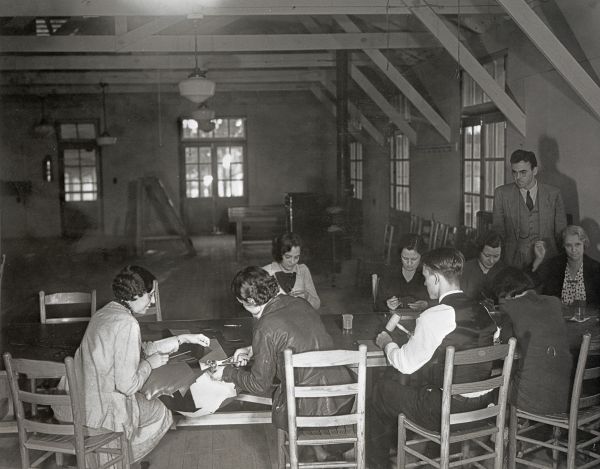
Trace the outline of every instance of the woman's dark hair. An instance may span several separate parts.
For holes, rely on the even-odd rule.
[[[276,296],[279,291],[279,285],[275,277],[272,277],[268,272],[261,268],[256,266],[249,266],[237,273],[231,283],[231,289],[236,298],[246,301],[252,299],[257,306],[263,305]]]
[[[302,247],[302,241],[301,237],[297,234],[291,232],[287,232],[280,235],[273,239],[272,246],[272,254],[274,261],[281,262],[284,254],[288,252],[294,247]]]
[[[399,246],[399,253],[401,254],[403,249],[412,250],[416,251],[419,255],[423,255],[426,249],[426,245],[421,236],[413,233],[409,233],[402,237]]]
[[[490,287],[491,292],[495,298],[497,300],[509,297],[513,297],[533,288],[534,284],[529,276],[519,269],[514,267],[504,267],[495,277],[493,283]]]
[[[150,293],[153,288],[153,283],[156,278],[153,274],[146,269],[142,267],[134,265],[130,265],[123,268],[114,278],[112,284],[113,294],[117,300],[132,301],[146,293]]]
[[[479,238],[478,243],[478,251],[481,253],[486,245],[492,248],[502,247],[503,243],[503,239],[501,235],[494,231],[488,231],[483,237]]]

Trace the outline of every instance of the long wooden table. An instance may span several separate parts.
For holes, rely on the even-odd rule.
[[[262,244],[271,243],[272,239],[250,240],[243,240],[243,224],[256,223],[268,224],[274,228],[280,225],[285,216],[284,207],[280,205],[269,206],[230,207],[228,210],[228,218],[230,222],[236,222],[236,259],[240,261],[242,254],[243,244]]]

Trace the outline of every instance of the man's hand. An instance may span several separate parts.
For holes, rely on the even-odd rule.
[[[386,345],[392,342],[393,342],[392,338],[388,332],[384,331],[380,333],[379,334],[376,339],[376,345],[382,349],[384,349]]]
[[[233,363],[236,367],[240,367],[245,366],[253,355],[253,350],[251,345],[247,347],[239,348],[234,352],[233,359]]]
[[[534,259],[532,265],[532,270],[534,273],[543,261],[545,257],[546,253],[546,248],[544,240],[536,240],[533,247],[534,255]]]
[[[155,369],[160,367],[164,365],[168,362],[169,358],[169,354],[154,353],[156,354],[150,355],[150,356],[145,358],[145,359],[150,365],[152,369]]]
[[[185,343],[197,344],[207,348],[210,344],[210,338],[209,338],[202,334],[182,334],[177,337],[180,344]]]
[[[408,307],[414,310],[421,310],[425,309],[429,306],[428,305],[427,301],[423,300],[417,300],[417,301],[410,303],[408,303]]]

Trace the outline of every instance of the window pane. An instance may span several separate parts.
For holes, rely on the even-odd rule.
[[[96,162],[96,155],[94,150],[89,151],[85,150],[81,150],[80,153],[80,157],[81,165],[86,166],[94,166],[95,168]]]
[[[67,166],[78,166],[79,164],[79,150],[71,149],[65,149],[63,155],[64,165]]]
[[[189,138],[198,138],[198,122],[193,119],[182,119],[182,136],[184,139]]]
[[[60,127],[60,138],[63,139],[76,139],[77,137],[77,129],[75,124],[61,124]]]
[[[231,119],[229,124],[230,132],[232,138],[245,138],[245,119],[238,118],[236,119]]]
[[[193,164],[198,163],[198,148],[194,147],[186,147],[185,150],[185,163],[188,164]]]
[[[242,163],[243,161],[243,148],[239,146],[232,146],[233,147],[230,147],[231,163]]]
[[[243,196],[243,181],[232,181],[231,184],[231,195],[234,197],[239,197]]]
[[[473,191],[472,187],[472,163],[469,161],[465,161],[464,164],[464,191],[467,192],[471,192]]]
[[[210,164],[211,162],[211,148],[209,147],[200,147],[199,150],[199,159],[200,163],[206,164]]]
[[[78,136],[79,139],[94,139],[96,138],[96,134],[95,125],[91,123],[80,123],[82,124],[77,124]]]
[[[477,159],[481,158],[481,153],[480,149],[481,141],[480,136],[481,138],[481,127],[482,126],[478,125],[477,126],[473,126],[473,159]]]
[[[471,126],[467,126],[466,128],[465,126],[464,143],[464,157],[467,158],[472,158],[472,137],[473,129]]]
[[[475,193],[481,193],[481,163],[478,161],[474,161],[473,164],[473,187],[472,191]]]
[[[187,181],[186,184],[186,196],[189,198],[197,198],[199,194],[199,190],[198,189],[199,185],[198,181]]]
[[[192,180],[196,180],[196,182],[199,178],[198,166],[194,165],[186,165],[185,170],[186,176],[186,180],[190,181]]]
[[[228,127],[228,120],[226,119],[214,119],[213,121],[215,124],[215,129],[213,130],[213,134],[215,138],[224,138],[229,136]]]

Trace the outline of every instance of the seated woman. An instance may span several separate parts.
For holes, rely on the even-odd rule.
[[[232,291],[240,304],[255,318],[252,345],[238,349],[234,354],[235,367],[229,366],[219,369],[212,377],[234,383],[236,388],[253,394],[272,397],[273,403],[273,421],[278,428],[287,429],[287,407],[285,403],[285,386],[273,382],[285,383],[283,353],[286,348],[291,348],[296,353],[333,349],[333,340],[326,330],[318,312],[305,301],[283,293],[274,277],[259,267],[248,267],[236,274],[232,282]],[[298,405],[298,415],[333,415],[339,412],[348,412],[353,402],[352,397],[321,397],[317,398],[300,399]],[[348,371],[343,365],[324,368],[302,368],[298,377],[299,384],[310,386],[312,384],[342,384],[352,382]],[[254,356],[251,369],[247,370],[242,368]],[[316,452],[319,459],[324,459],[327,455]]]
[[[159,442],[172,424],[172,414],[158,398],[149,400],[139,392],[152,370],[166,364],[170,353],[177,351],[181,343],[195,343],[207,347],[211,340],[202,334],[185,334],[156,341],[142,343],[139,324],[132,314],[143,315],[152,302],[154,276],[147,270],[138,266],[127,266],[119,272],[113,280],[112,287],[115,299],[94,313],[74,358],[76,374],[83,397],[83,403],[86,425],[92,429],[125,432],[131,444],[131,460],[136,461],[148,454]],[[55,415],[61,420],[71,420],[70,416],[65,414],[59,409],[55,409]]]
[[[484,299],[483,294],[493,282],[495,275],[502,270],[504,266],[500,259],[502,252],[502,237],[497,233],[493,231],[489,231],[479,242],[478,247],[478,257],[465,262],[460,282],[463,292],[472,299],[479,300]]]
[[[533,289],[533,283],[525,273],[515,267],[507,267],[496,276],[492,290],[499,303],[499,311],[494,318],[501,329],[501,341],[506,342],[511,336],[516,338],[520,357],[515,363],[514,377],[510,393],[510,401],[522,410],[538,413],[552,413],[567,412],[569,404],[569,396],[573,358],[570,352],[560,302],[557,298],[538,294]]]
[[[263,267],[270,275],[275,276],[280,286],[284,292],[292,296],[303,298],[309,302],[313,308],[319,309],[320,305],[320,299],[316,291],[309,268],[304,264],[299,264],[302,246],[302,241],[299,235],[289,232],[276,237],[273,241],[272,253],[274,261]]]
[[[425,243],[419,234],[407,234],[402,239],[399,246],[399,250],[401,258],[401,268],[391,268],[384,272],[377,294],[376,311],[394,310],[402,306],[407,306],[416,309],[423,309],[427,307],[429,296],[426,289],[420,263],[422,255],[425,251]]]
[[[565,252],[542,262],[545,255],[545,250],[537,251],[533,269],[542,284],[542,293],[559,297],[564,304],[571,304],[575,301],[584,301],[589,305],[600,306],[600,263],[585,255],[584,251],[589,245],[589,237],[582,227],[574,225],[569,225],[562,232],[563,247]]]

